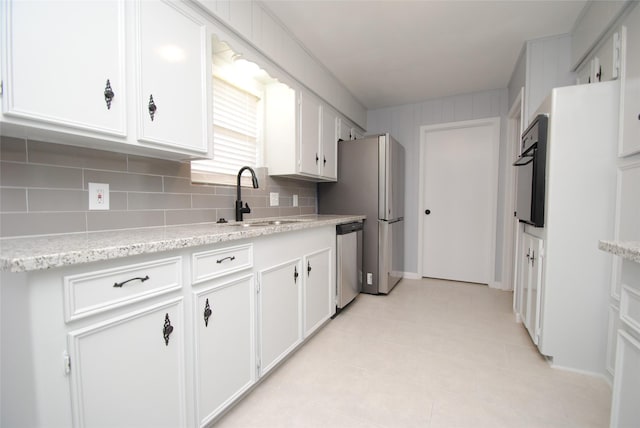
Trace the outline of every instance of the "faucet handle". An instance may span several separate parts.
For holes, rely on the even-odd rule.
[[[245,207],[243,208],[243,212],[246,213],[250,213],[251,211],[250,207],[249,207],[248,203],[245,203]]]

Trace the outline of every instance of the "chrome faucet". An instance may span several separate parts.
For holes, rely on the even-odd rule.
[[[237,199],[235,203],[236,221],[243,221],[243,214],[252,212],[247,202],[244,207],[241,198],[241,175],[245,170],[249,170],[251,174],[252,178],[252,184],[254,189],[259,187],[257,178],[255,173],[253,169],[248,166],[243,166],[239,171],[237,175]]]

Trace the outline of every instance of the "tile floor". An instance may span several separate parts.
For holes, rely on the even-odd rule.
[[[515,322],[512,310],[512,293],[494,290],[478,285],[426,279],[422,280],[404,280],[387,296],[362,295],[219,421],[215,428],[250,427],[408,427],[447,428],[458,427],[493,428],[608,427],[611,390],[603,379],[550,368],[532,344],[523,326]]]

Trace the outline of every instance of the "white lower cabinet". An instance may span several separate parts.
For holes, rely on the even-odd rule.
[[[264,375],[280,361],[302,341],[301,326],[301,299],[302,295],[301,259],[297,258],[258,272],[259,323],[260,335],[260,374]]]
[[[217,416],[220,412],[254,383],[256,376],[255,353],[255,333],[253,273],[221,283],[205,282],[202,289],[194,292],[194,318],[196,351],[195,356],[196,373],[195,377],[197,408],[199,426],[204,426]]]
[[[2,272],[0,291],[0,373],[2,380],[0,425],[10,427],[201,427],[210,425],[264,375],[284,359],[330,318],[335,307],[335,227],[327,226],[274,234],[227,244],[205,246],[198,250],[179,250],[156,255],[144,255],[68,267],[16,274]]]
[[[177,427],[186,425],[184,344],[183,301],[180,297],[77,330],[68,333],[70,363],[67,367],[70,376],[72,399],[73,423],[76,427],[134,426],[139,427]]]
[[[616,428],[637,427],[640,420],[640,407],[638,404],[640,397],[640,342],[624,331],[619,329],[618,333],[616,359],[616,373],[614,378],[613,393],[611,427]]]
[[[333,254],[330,247],[304,257],[304,310],[305,314],[304,319],[304,336],[306,337],[322,325],[332,314],[332,308],[335,308],[333,288],[331,286],[331,279],[330,274]]]
[[[519,270],[519,274],[520,278],[518,287],[521,292],[520,313],[521,318],[531,337],[534,343],[538,345],[540,333],[540,325],[542,278],[543,246],[543,240],[523,232],[522,237],[522,245],[520,253]]]

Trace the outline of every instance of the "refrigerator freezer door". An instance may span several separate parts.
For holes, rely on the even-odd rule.
[[[379,188],[378,209],[378,218],[385,220],[392,220],[404,217],[404,186],[405,154],[403,146],[396,141],[388,134],[385,134],[378,137],[378,144],[379,152],[378,159],[379,167],[378,184]]]
[[[404,263],[404,220],[397,220],[389,222],[378,220],[379,238],[379,267],[378,292],[384,294],[388,294],[392,289],[403,277]]]

